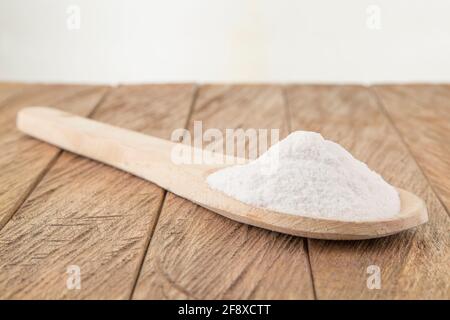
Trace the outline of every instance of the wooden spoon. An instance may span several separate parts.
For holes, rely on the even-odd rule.
[[[401,201],[401,211],[395,218],[370,221],[346,221],[290,215],[251,206],[217,191],[210,189],[206,182],[206,176],[227,165],[185,164],[176,164],[171,156],[176,151],[190,152],[195,150],[188,146],[131,131],[77,116],[54,109],[43,107],[30,107],[21,110],[17,117],[17,127],[29,135],[69,151],[101,162],[120,169],[152,182],[173,193],[221,215],[240,222],[283,233],[313,238],[342,240],[375,238],[390,235],[425,223],[428,219],[426,205],[422,199],[407,191],[398,189]],[[208,152],[196,149],[197,152]]]

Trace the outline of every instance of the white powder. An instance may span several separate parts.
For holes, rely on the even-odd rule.
[[[363,221],[392,217],[399,213],[400,207],[400,201],[396,189],[383,180],[381,176],[356,159],[340,145],[324,139],[320,134],[314,132],[296,131],[275,145],[257,159],[247,164],[234,166],[220,170],[208,176],[207,181],[210,187],[226,194],[247,204],[289,214],[342,220]],[[274,170],[267,170],[273,164],[277,164]]]

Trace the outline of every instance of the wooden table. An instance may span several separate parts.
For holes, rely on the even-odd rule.
[[[43,85],[3,83],[0,87],[0,298],[89,299],[224,299],[377,299],[450,298],[449,235],[450,178],[450,85],[337,86],[329,85],[142,85],[113,87],[70,85]],[[163,190],[148,182],[101,164],[74,155],[28,137],[15,130],[15,117],[18,110],[29,105],[51,106],[126,128],[168,139],[175,128],[192,128],[194,120],[203,120],[203,128],[280,128],[282,137],[294,130],[320,131],[326,138],[337,141],[396,186],[412,191],[426,200],[430,217],[428,225],[389,237],[365,241],[323,241],[283,235],[231,221]],[[381,289],[369,289],[367,283],[372,265],[379,266],[381,274]],[[66,285],[74,265],[80,268],[81,290]]]

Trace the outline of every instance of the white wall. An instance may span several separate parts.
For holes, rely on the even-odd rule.
[[[265,82],[441,82],[450,81],[450,0],[350,0],[332,1],[316,0],[306,1],[284,0],[146,0],[0,0],[0,80],[24,81],[110,83],[125,82],[177,82],[184,81],[215,82],[244,81]],[[76,8],[80,8],[80,24],[77,30]]]

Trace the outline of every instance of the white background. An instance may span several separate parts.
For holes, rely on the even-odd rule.
[[[319,0],[304,1],[286,0],[163,0],[158,1],[118,0],[0,0],[0,80],[23,81],[108,83],[165,82],[195,81],[200,82],[338,82],[376,83],[381,82],[450,82],[450,0],[382,0],[376,1],[354,0],[329,1]],[[74,5],[80,9],[80,29],[72,29],[73,16],[70,9]],[[379,8],[379,15],[375,19],[370,6]]]

